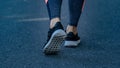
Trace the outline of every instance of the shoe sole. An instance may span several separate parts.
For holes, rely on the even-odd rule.
[[[76,40],[78,41],[65,41],[65,42],[64,46],[67,47],[76,47],[80,44],[80,40]]]
[[[53,54],[57,54],[59,52],[60,48],[61,45],[66,35],[66,33],[61,29],[57,30],[52,34],[52,35],[50,39],[43,49],[43,52],[47,55]]]

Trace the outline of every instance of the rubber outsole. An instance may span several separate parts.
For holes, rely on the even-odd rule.
[[[76,40],[78,41],[65,41],[65,42],[64,46],[67,47],[73,47],[71,48],[76,47],[80,44],[80,40]]]
[[[56,30],[53,34],[48,42],[45,46],[43,50],[44,54],[48,55],[57,54],[60,50],[62,42],[63,42],[66,35],[66,33],[62,30]]]

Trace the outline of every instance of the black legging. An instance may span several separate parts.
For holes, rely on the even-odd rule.
[[[82,11],[82,8],[84,0],[69,0],[69,6],[70,20],[69,25],[76,26],[78,25],[78,21]],[[50,20],[57,17],[60,18],[61,13],[60,15],[61,12],[61,8],[62,0],[48,0],[47,4],[46,2],[47,6],[49,15],[50,19]]]

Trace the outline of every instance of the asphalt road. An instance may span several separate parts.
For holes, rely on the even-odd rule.
[[[62,46],[61,49],[60,53],[57,55],[46,56],[42,53],[42,49],[46,40],[47,32],[49,25],[49,20],[46,6],[45,5],[44,0],[0,0],[0,68],[120,68],[120,0],[86,0],[85,6],[79,22],[79,28],[78,26],[79,31],[79,35],[81,38],[81,44],[76,48],[66,48]],[[62,11],[62,23],[66,28],[68,21],[69,23],[69,16],[67,0],[63,0]]]

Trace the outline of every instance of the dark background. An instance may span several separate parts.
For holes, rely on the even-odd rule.
[[[60,53],[58,55],[46,56],[42,53],[42,49],[46,40],[47,36],[47,32],[49,25],[49,20],[46,6],[44,2],[44,0],[0,0],[0,68],[119,68],[120,66],[120,0],[86,0],[86,1],[83,12],[80,19],[78,28],[79,30],[79,34],[81,38],[81,43],[78,48],[66,48],[62,46],[61,49]],[[67,0],[63,0],[62,11],[62,24],[66,27],[68,22],[69,22],[68,2]]]

